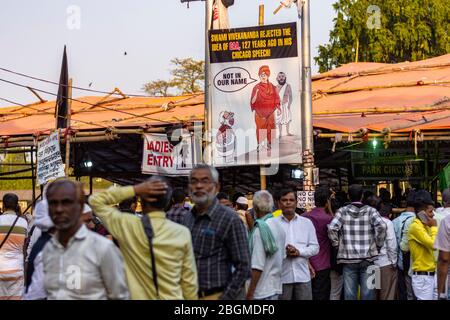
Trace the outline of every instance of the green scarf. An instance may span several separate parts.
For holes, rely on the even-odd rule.
[[[276,242],[272,233],[269,227],[265,221],[274,216],[270,213],[255,221],[254,226],[249,236],[249,243],[250,255],[253,251],[253,235],[257,227],[260,231],[261,238],[265,252],[268,257],[271,257],[278,249]]]

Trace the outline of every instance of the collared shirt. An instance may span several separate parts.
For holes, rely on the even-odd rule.
[[[437,223],[437,224],[438,230],[442,221],[446,216],[450,215],[450,208],[438,208],[435,210],[435,214],[434,218],[436,219]]]
[[[158,299],[153,281],[149,243],[140,218],[136,216],[122,213],[112,205],[135,196],[133,185],[126,187],[113,187],[101,193],[91,196],[89,201],[95,213],[103,222],[111,234],[118,242],[125,261],[125,267],[131,298],[140,300],[149,299]],[[164,212],[153,212],[148,214],[151,222],[154,233],[153,244],[156,263],[156,269],[158,278],[159,298],[164,300],[185,299],[196,299],[198,294],[197,273],[189,230],[183,226],[166,219]]]
[[[437,227],[434,226],[430,227],[426,226],[422,223],[420,219],[415,218],[411,225],[409,229],[409,245],[411,254],[412,266],[412,271],[419,271],[434,272],[436,269],[436,263],[434,253],[434,243],[436,238],[437,232]]]
[[[365,260],[370,261],[375,261],[379,253],[377,248],[381,248],[384,244],[386,236],[386,225],[377,210],[369,206],[358,203],[353,203],[339,209],[328,227],[328,233],[333,246],[338,248],[337,263],[358,263]]]
[[[254,299],[264,299],[274,295],[278,295],[282,293],[282,284],[281,280],[282,264],[286,254],[285,247],[285,234],[280,225],[271,218],[266,222],[276,242],[278,249],[272,256],[268,257],[265,251],[259,228],[256,228],[253,237],[253,248],[251,260],[252,269],[260,270],[262,273],[254,292]]]
[[[447,216],[447,217],[443,219],[439,229],[437,237],[434,246],[436,250],[438,250],[446,252],[450,252],[450,216]]]
[[[274,218],[276,218],[282,215],[282,210],[278,209],[279,210],[275,210],[272,214]]]
[[[246,212],[248,211],[244,210],[237,210],[236,212],[239,217],[243,223],[247,231],[249,229],[248,222],[247,223]]]
[[[333,218],[331,215],[327,214],[324,208],[314,208],[311,212],[304,214],[303,217],[310,219],[315,227],[316,233],[320,248],[317,255],[310,258],[310,262],[313,267],[315,271],[319,271],[331,268],[331,242],[328,236],[328,232],[327,225],[330,224]]]
[[[393,224],[396,238],[398,247],[397,265],[400,270],[403,270],[403,255],[401,254],[401,250],[405,251],[409,251],[408,234],[410,225],[416,216],[414,212],[410,212],[406,211],[406,212],[401,213],[401,215],[393,220]]]
[[[41,251],[36,257],[34,261],[35,268],[32,277],[32,281],[27,290],[23,296],[24,300],[43,300],[47,298],[47,294],[45,290],[44,279],[44,271],[42,258],[43,252]]]
[[[435,242],[434,247],[437,250],[446,252],[450,252],[450,217],[448,214],[441,222]],[[449,268],[447,282],[447,288],[450,288],[450,266]],[[450,298],[450,289],[447,289],[449,298]]]
[[[7,274],[13,272],[23,272],[24,264],[24,243],[27,235],[28,223],[23,217],[19,217],[8,238],[0,250],[0,278],[3,274]],[[5,211],[0,217],[0,243],[3,241],[18,215],[13,211]]]
[[[83,224],[73,237],[69,241],[66,247],[59,243],[56,235],[46,244],[43,251],[44,284],[48,300],[103,300],[107,299],[124,300],[129,298],[123,264],[122,256],[113,242],[91,231]]]
[[[300,256],[293,258],[287,257],[283,260],[282,273],[282,284],[297,283],[306,283],[311,281],[308,259],[318,254],[319,252],[319,245],[313,223],[308,219],[295,214],[294,218],[290,221],[284,217],[284,215],[273,219],[281,226],[284,231],[286,236],[284,250],[288,244],[292,245],[300,252]]]
[[[182,224],[185,214],[189,213],[189,210],[187,209],[183,206],[174,205],[166,214],[166,218],[172,221],[177,223]]]
[[[381,249],[378,258],[374,262],[376,266],[382,267],[386,266],[391,265],[395,266],[397,262],[397,242],[394,229],[393,223],[387,217],[381,217],[386,224],[387,228],[387,233],[385,243]]]
[[[197,214],[195,208],[185,217],[184,224],[191,230],[192,238],[199,277],[199,287],[201,291],[225,287],[225,289],[221,299],[236,299],[243,289],[245,281],[250,277],[250,257],[247,236],[247,232],[242,222],[234,210],[219,204],[218,200],[214,199],[213,203],[208,209],[206,213],[202,215]],[[231,271],[234,266],[234,272]]]

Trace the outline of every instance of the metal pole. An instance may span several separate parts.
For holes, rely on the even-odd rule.
[[[210,92],[210,63],[209,40],[209,30],[211,29],[212,17],[212,4],[213,0],[205,0],[205,91],[205,125],[204,127],[206,131],[206,143],[205,150],[208,151],[204,153],[204,162],[212,164],[212,149],[210,148],[211,142],[210,136],[212,124],[212,118]]]
[[[31,155],[31,161],[32,179],[32,202],[34,205],[36,198],[36,194],[35,190],[36,186],[36,168],[34,164],[34,147],[32,147],[30,157]]]
[[[301,30],[302,64],[302,93],[301,97],[302,105],[302,129],[303,151],[303,160],[305,177],[304,180],[304,191],[314,191],[313,173],[314,163],[313,154],[314,156],[313,141],[313,130],[312,107],[312,95],[311,72],[311,60],[310,37],[310,0],[302,0],[303,4],[301,10]]]
[[[260,186],[261,190],[266,190],[267,188],[267,179],[265,174],[265,170],[264,166],[260,166]],[[264,5],[260,5],[259,8],[259,16],[258,23],[259,21],[259,26],[263,26],[264,24]]]
[[[65,174],[67,178],[69,176],[70,160],[70,132],[71,118],[72,88],[72,79],[69,79],[68,86],[68,104],[67,117],[67,121],[66,130],[68,130],[66,136],[66,144],[65,163]]]
[[[267,188],[267,179],[265,174],[265,170],[264,166],[260,166],[260,186],[261,190],[266,190]],[[264,5],[260,5],[259,8],[259,16],[258,23],[259,21],[259,26],[263,26],[264,24]]]
[[[89,180],[89,195],[92,195],[93,193],[93,177],[90,173]]]

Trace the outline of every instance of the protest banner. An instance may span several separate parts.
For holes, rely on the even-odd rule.
[[[181,135],[181,141],[175,145],[171,144],[166,134],[145,134],[144,137],[143,155],[142,166],[142,173],[147,174],[172,175],[188,175],[190,171],[197,162],[197,149],[194,144],[195,138],[189,133]]]
[[[59,134],[58,132],[53,132],[50,136],[38,143],[37,158],[37,176],[39,185],[43,185],[50,181],[60,177],[64,177],[65,175],[64,169],[65,167],[62,161],[60,149]]]
[[[303,209],[309,210],[315,207],[314,195],[314,191],[298,191],[297,194],[297,207]]]
[[[210,127],[213,139],[212,154],[212,165],[219,166],[255,165],[278,163],[302,163],[301,152],[300,81],[296,23],[282,24],[223,30],[211,30],[209,35],[211,94],[211,122]]]

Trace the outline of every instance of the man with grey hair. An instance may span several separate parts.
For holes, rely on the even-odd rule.
[[[256,219],[254,227],[250,233],[249,242],[251,257],[252,276],[247,295],[247,300],[278,300],[278,296],[282,293],[282,286],[281,277],[282,265],[285,253],[284,247],[285,243],[285,234],[281,226],[274,221],[271,214],[274,204],[272,196],[268,191],[262,190],[255,193],[253,200],[253,207],[255,211]]]
[[[443,207],[436,209],[434,218],[436,219],[438,228],[439,228],[441,222],[446,216],[450,215],[450,189],[448,188],[442,192],[442,197]]]
[[[244,284],[250,275],[250,258],[247,244],[247,232],[241,220],[231,208],[221,205],[216,197],[220,187],[219,182],[219,175],[216,169],[205,164],[201,164],[192,169],[189,179],[189,189],[190,197],[195,204],[191,212],[185,215],[183,224],[190,228],[199,277],[199,298],[206,300],[226,299],[231,300],[244,298]]]

